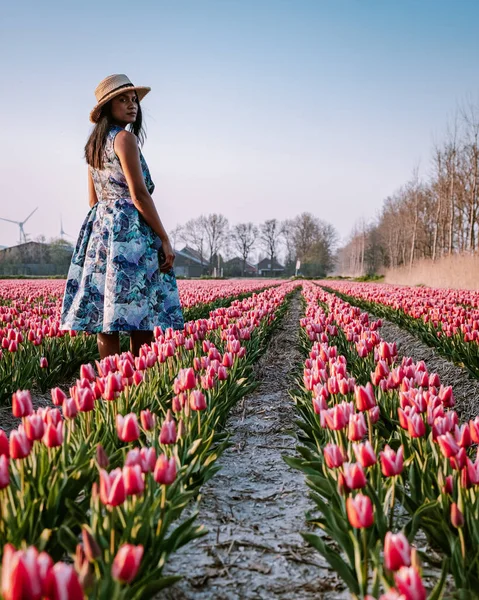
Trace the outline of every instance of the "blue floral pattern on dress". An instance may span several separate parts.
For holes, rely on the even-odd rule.
[[[61,329],[83,331],[94,333],[122,331],[151,330],[155,327],[181,329],[184,325],[175,274],[173,270],[167,273],[161,273],[159,267],[158,252],[161,248],[161,240],[141,216],[133,203],[119,159],[114,150],[114,139],[121,128],[113,125],[107,136],[104,152],[104,167],[101,171],[89,166],[98,200],[88,213],[81,228],[70,266],[61,311]],[[146,162],[140,150],[140,159],[145,183],[150,194],[155,189]]]

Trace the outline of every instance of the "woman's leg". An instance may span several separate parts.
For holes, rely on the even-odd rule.
[[[97,333],[97,341],[100,359],[102,359],[108,356],[120,353],[120,344],[119,335],[118,331],[113,333]]]
[[[134,356],[139,356],[139,351],[142,345],[146,343],[150,345],[154,340],[153,335],[153,331],[142,330],[130,331],[130,350]]]

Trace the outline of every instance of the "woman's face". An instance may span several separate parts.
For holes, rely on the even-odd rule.
[[[117,96],[112,99],[111,112],[112,118],[117,122],[126,125],[135,122],[138,114],[138,98],[135,91],[127,91]]]

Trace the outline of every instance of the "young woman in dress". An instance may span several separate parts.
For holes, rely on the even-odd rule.
[[[70,265],[61,313],[61,329],[97,333],[100,358],[120,352],[119,331],[130,332],[130,349],[136,357],[142,344],[153,342],[153,327],[182,329],[184,324],[173,267],[174,252],[151,196],[155,187],[140,148],[145,139],[140,102],[151,88],[134,86],[126,75],[111,75],[103,80],[94,91],[98,102],[90,114],[90,119],[95,125],[85,148],[85,157],[88,164],[88,181],[90,210],[82,226]]]

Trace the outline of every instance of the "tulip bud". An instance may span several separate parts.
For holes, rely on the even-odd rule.
[[[463,514],[458,507],[457,503],[453,502],[451,505],[450,516],[451,520],[451,524],[456,528],[462,528],[464,525],[464,516]]]
[[[145,410],[141,411],[140,416],[141,423],[144,430],[147,431],[154,429],[155,425],[155,417],[148,408]]]
[[[10,481],[9,466],[9,458],[5,455],[0,455],[0,490],[5,488],[9,485]]]
[[[47,368],[48,368],[48,362],[47,358],[42,356],[40,359],[39,364],[40,368],[44,369]]]
[[[109,466],[109,458],[107,454],[102,445],[102,444],[98,443],[96,449],[96,457],[97,463],[100,468],[105,469]]]
[[[100,471],[100,500],[104,505],[117,506],[123,503],[126,498],[126,493],[122,470],[118,468],[109,473],[102,469]]]
[[[90,562],[92,562],[101,556],[101,549],[97,542],[89,530],[84,527],[82,529],[82,536],[84,551],[87,558]]]

